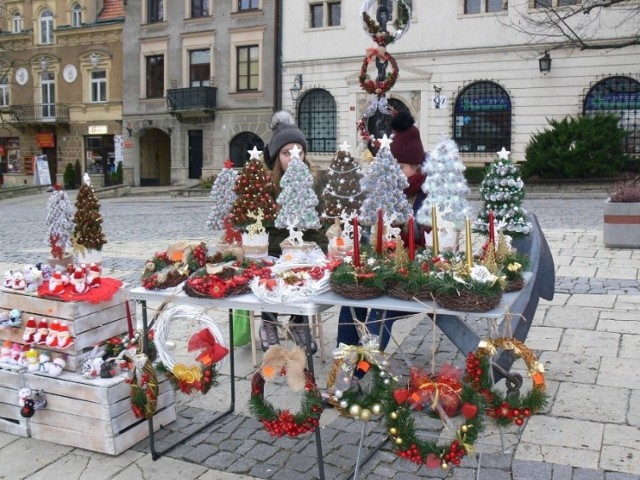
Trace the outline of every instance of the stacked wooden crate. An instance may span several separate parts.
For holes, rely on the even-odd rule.
[[[24,323],[32,315],[38,323],[43,317],[50,325],[53,320],[68,327],[75,343],[63,350],[42,345],[34,345],[35,350],[50,352],[52,359],[63,357],[66,361],[65,372],[56,377],[12,369],[0,369],[0,431],[82,448],[103,453],[117,455],[146,437],[149,433],[147,422],[136,418],[130,408],[130,386],[125,381],[126,376],[122,374],[110,379],[85,379],[76,372],[77,367],[89,356],[94,346],[127,331],[126,290],[119,290],[111,300],[95,304],[84,302],[63,302],[59,300],[39,297],[35,294],[9,290],[0,290],[0,310],[18,309],[22,311],[23,326],[15,328],[0,329],[0,342],[8,341],[23,344]],[[160,377],[160,389],[154,426],[158,428],[175,420],[174,392],[167,381]],[[18,391],[22,388],[44,391],[48,403],[45,410],[37,411],[29,420],[20,416]]]

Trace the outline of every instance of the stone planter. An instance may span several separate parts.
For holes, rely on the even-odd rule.
[[[603,240],[606,247],[611,248],[640,248],[640,203],[614,203],[607,199],[604,205],[603,234]]]

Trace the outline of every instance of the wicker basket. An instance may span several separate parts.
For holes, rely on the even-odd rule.
[[[391,297],[402,300],[412,300],[416,299],[422,301],[427,301],[432,300],[432,295],[430,290],[426,286],[420,290],[411,290],[407,288],[402,282],[394,282],[389,284],[387,291],[387,294]]]
[[[506,288],[505,287],[505,292],[509,292],[520,291],[524,286],[524,281],[523,279],[519,279],[517,280],[513,280],[508,282]]]
[[[368,299],[380,297],[384,294],[384,290],[380,288],[354,284],[337,284],[330,278],[330,286],[332,291],[346,298],[358,300]]]
[[[160,290],[169,288],[177,286],[188,278],[188,276],[180,273],[176,270],[171,270],[166,273],[166,280],[160,283],[156,283],[151,286],[145,288],[152,290]],[[144,282],[144,276],[143,278],[143,284]]]
[[[438,294],[434,293],[434,297],[437,303],[444,308],[451,310],[466,312],[485,312],[497,307],[500,303],[502,296],[501,292],[494,295],[483,295],[467,290],[462,290],[452,294]]]

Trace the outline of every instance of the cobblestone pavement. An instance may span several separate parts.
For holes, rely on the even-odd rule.
[[[629,368],[640,360],[639,296],[638,273],[640,250],[605,249],[602,244],[602,205],[603,199],[527,199],[524,208],[536,214],[552,250],[556,266],[556,295],[554,300],[541,302],[527,342],[545,364],[551,401],[544,414],[532,418],[517,437],[511,428],[503,434],[489,428],[477,443],[481,468],[470,458],[451,472],[428,470],[429,478],[539,480],[625,480],[640,479],[640,374]],[[318,478],[317,449],[313,436],[296,439],[271,437],[248,412],[246,404],[253,368],[249,347],[236,348],[236,413],[201,431],[156,462],[149,462],[148,439],[119,457],[123,466],[112,475],[88,478],[144,478],[155,465],[156,479],[180,477],[186,479],[248,478],[307,479]],[[168,197],[123,198],[101,200],[106,237],[104,274],[137,285],[144,261],[174,241],[185,239],[212,242],[215,236],[205,228],[209,199],[172,199]],[[45,259],[48,251],[44,231],[46,194],[0,201],[0,271]],[[353,467],[362,428],[366,428],[363,455],[383,437],[383,429],[374,422],[364,425],[339,416],[333,409],[322,413],[321,430],[325,475],[326,479],[342,478]],[[429,319],[414,315],[393,326],[396,344],[390,347],[400,358],[422,365],[451,363],[462,367],[464,360],[448,338],[433,333]],[[221,376],[220,385],[206,396],[177,396],[178,420],[156,433],[157,450],[187,437],[214,416],[216,410],[228,404],[228,366]],[[404,480],[426,478],[426,470],[394,455],[387,444],[362,467],[360,478]],[[68,448],[38,472],[37,478],[43,478],[63,465],[83,456],[82,450]],[[326,351],[335,346],[336,307],[323,314]],[[292,393],[282,384],[269,395],[274,404],[291,406]],[[435,436],[448,437],[437,422],[427,420],[424,429]],[[318,379],[326,378],[330,362],[321,362],[317,353],[315,367]],[[0,434],[0,458],[4,457],[14,439]],[[19,478],[5,473],[0,466],[0,478]],[[91,454],[107,463],[109,457]],[[487,325],[477,324],[476,329],[486,331]],[[223,472],[249,476],[225,476]]]

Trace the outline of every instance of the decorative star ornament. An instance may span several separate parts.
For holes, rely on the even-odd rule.
[[[350,145],[345,141],[339,146],[339,150],[344,152],[346,153],[350,153],[349,148],[350,150]]]
[[[379,141],[380,145],[380,149],[386,148],[390,148],[390,143],[391,145],[392,141],[385,133],[381,139]]]
[[[232,163],[231,159],[227,159],[224,164],[224,167],[227,168],[231,168],[233,165],[233,161]]]
[[[247,151],[250,155],[250,160],[259,160],[262,153],[262,151],[258,150],[256,146],[254,146],[252,150]]]
[[[506,150],[503,146],[501,150],[502,151],[497,152],[499,159],[504,160],[508,160],[509,155],[511,152]]]
[[[289,151],[292,157],[292,158],[296,158],[300,159],[300,152],[302,152],[302,149],[297,145],[299,144],[295,144]]]

